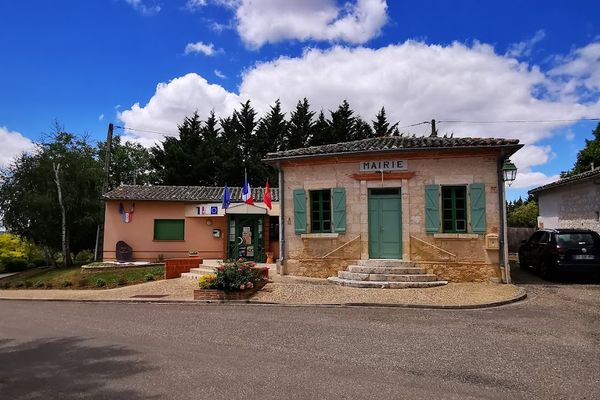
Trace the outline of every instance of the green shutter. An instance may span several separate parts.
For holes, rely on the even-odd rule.
[[[307,226],[306,219],[306,192],[302,189],[294,189],[293,192],[294,216],[294,220],[295,232],[297,234],[306,233]]]
[[[184,230],[185,224],[184,220],[178,220],[156,219],[154,222],[154,240],[184,240]]]
[[[345,188],[332,188],[333,198],[333,222],[334,232],[343,233],[346,231],[346,199]]]
[[[474,183],[469,186],[470,203],[471,221],[472,233],[486,233],[486,212],[485,189],[485,184],[481,183]]]
[[[435,233],[439,232],[440,223],[439,220],[439,185],[425,185],[425,215],[426,233]]]

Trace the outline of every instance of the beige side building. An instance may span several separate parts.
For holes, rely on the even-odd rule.
[[[268,154],[265,161],[280,170],[281,219],[280,262],[283,273],[316,277],[331,277],[357,260],[379,259],[412,261],[442,279],[455,282],[476,281],[510,281],[506,266],[504,187],[501,168],[505,160],[522,146],[515,140],[480,138],[414,137],[385,137],[292,150]]]

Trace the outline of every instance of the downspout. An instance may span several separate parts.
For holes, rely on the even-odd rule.
[[[505,188],[502,167],[507,157],[502,156],[499,158],[497,171],[498,179],[499,214],[499,262],[502,273],[502,279],[504,283],[511,283],[510,272],[510,266],[507,259],[506,240],[506,205]]]
[[[279,194],[280,213],[279,218],[279,252],[278,267],[278,271],[280,275],[285,275],[284,255],[285,247],[285,232],[284,207],[285,201],[284,190],[284,174],[280,164],[278,163],[277,167],[278,167]]]

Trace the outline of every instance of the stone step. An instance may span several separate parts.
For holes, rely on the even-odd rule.
[[[426,270],[423,268],[411,266],[407,267],[396,267],[374,266],[350,265],[348,267],[348,271],[353,273],[372,274],[425,274]]]
[[[330,277],[327,278],[330,283],[343,286],[358,288],[371,288],[392,289],[415,288],[427,288],[446,285],[449,282],[445,281],[417,282],[404,282],[382,281],[360,281],[343,279],[338,277]]]
[[[203,266],[202,265],[198,268],[191,268],[190,271],[192,273],[205,274],[214,273],[215,271],[214,267],[211,267]]]
[[[204,266],[215,267],[219,265],[224,260],[218,259],[204,259],[201,265]]]
[[[433,274],[379,274],[357,273],[346,271],[338,271],[338,278],[349,280],[364,281],[380,281],[403,282],[430,282],[437,281],[437,277]]]
[[[359,260],[355,263],[360,266],[379,267],[414,267],[415,263],[414,262],[397,259],[369,259],[367,260]]]

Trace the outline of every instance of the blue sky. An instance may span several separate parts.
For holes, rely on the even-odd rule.
[[[54,119],[74,133],[87,133],[97,140],[105,136],[108,122],[140,130],[116,131],[149,146],[161,137],[149,131],[176,132],[176,124],[196,109],[204,116],[211,110],[225,115],[247,98],[262,112],[279,97],[285,109],[290,110],[298,99],[307,96],[316,110],[333,108],[346,98],[364,119],[371,119],[382,105],[401,126],[430,119],[476,121],[570,119],[578,122],[500,124],[440,123],[439,130],[461,136],[498,136],[519,138],[528,145],[516,161],[522,173],[509,192],[509,198],[525,193],[530,187],[556,179],[556,174],[572,166],[576,153],[597,123],[580,119],[600,117],[600,3],[596,1],[454,1],[306,0],[299,2],[268,0],[164,0],[0,1],[0,17],[3,28],[0,37],[0,164],[51,130]],[[426,125],[405,130],[416,135],[426,134]]]

